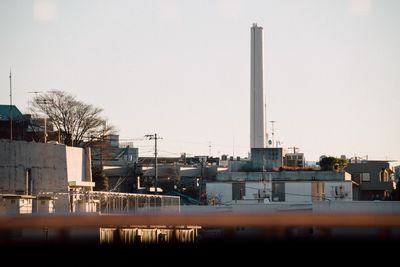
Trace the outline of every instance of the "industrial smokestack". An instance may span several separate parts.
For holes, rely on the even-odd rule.
[[[255,22],[251,28],[251,84],[250,107],[251,120],[250,124],[250,142],[251,148],[266,148],[266,129],[265,120],[266,122],[265,113],[264,97],[263,86],[263,53],[262,30],[263,28],[258,26]]]

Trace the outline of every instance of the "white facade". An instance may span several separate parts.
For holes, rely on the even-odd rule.
[[[250,121],[250,142],[251,148],[262,148],[266,147],[265,113],[264,99],[263,84],[263,53],[262,30],[263,28],[258,26],[254,23],[251,29],[251,83],[250,106],[250,112],[251,116]]]
[[[272,184],[260,182],[245,182],[245,187],[243,199],[238,201],[233,200],[232,187],[232,182],[211,182],[206,184],[206,191],[209,199],[218,198],[221,204],[239,203],[240,202],[251,204],[260,203],[266,203],[260,198],[264,197],[262,193],[264,189],[268,196],[273,190],[274,185],[278,184],[282,185],[280,194],[276,191],[272,193],[272,202],[282,203],[311,203],[317,201],[329,200],[330,201],[352,201],[352,181],[286,181],[273,181]],[[284,195],[283,200],[277,201],[278,194]],[[318,191],[316,188],[315,183],[319,184]]]
[[[90,191],[94,185],[91,174],[90,151],[75,147],[70,147],[58,144],[50,144],[20,141],[0,140],[0,193],[6,194],[31,195],[37,195],[41,192],[67,192],[71,188],[76,188],[80,187]]]
[[[308,203],[312,202],[312,182],[288,182],[286,183],[285,184],[285,202],[300,203]]]

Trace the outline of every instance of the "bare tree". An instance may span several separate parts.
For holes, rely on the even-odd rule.
[[[49,119],[60,133],[65,144],[73,146],[82,146],[85,140],[100,138],[115,132],[115,128],[106,122],[108,121],[100,115],[103,110],[92,105],[84,103],[78,100],[72,95],[66,92],[54,90],[34,97],[30,104],[32,113],[37,116],[43,114],[49,118]]]

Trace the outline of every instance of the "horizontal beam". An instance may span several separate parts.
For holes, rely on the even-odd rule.
[[[0,216],[0,230],[18,229],[27,228],[71,228],[104,227],[120,227],[138,225],[186,226],[217,227],[235,227],[240,226],[268,228],[269,227],[311,227],[315,226],[324,227],[380,227],[385,228],[400,227],[400,214],[383,214],[375,213],[357,214],[342,213],[328,214],[322,213],[318,214],[312,213],[268,213],[264,214],[252,213],[209,213],[175,214],[148,214],[122,215],[79,214],[63,215],[30,215]]]

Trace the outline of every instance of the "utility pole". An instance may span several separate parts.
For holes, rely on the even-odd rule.
[[[12,108],[12,75],[11,70],[10,68],[10,73],[9,77],[10,81],[10,105],[9,109],[10,125],[10,140],[13,140],[13,125]]]
[[[157,196],[158,192],[158,178],[157,161],[157,141],[158,139],[162,139],[162,137],[158,137],[156,133],[154,134],[150,134],[144,136],[151,140],[155,140],[155,173],[155,193]]]

